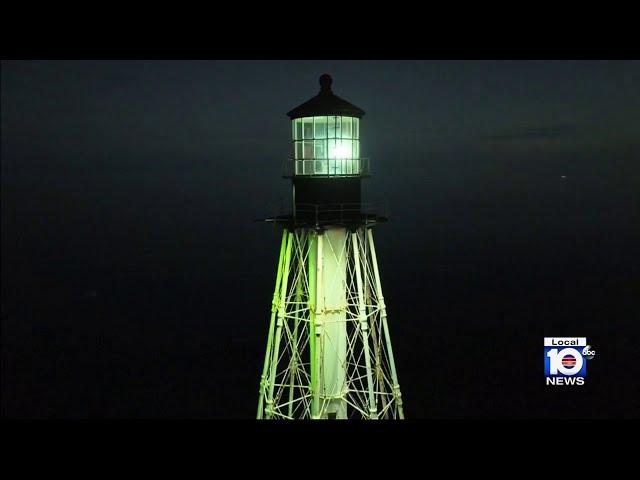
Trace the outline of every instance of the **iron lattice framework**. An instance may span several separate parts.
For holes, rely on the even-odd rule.
[[[360,226],[352,230],[344,228],[309,229],[305,228],[285,229],[283,233],[269,327],[268,340],[261,379],[257,415],[258,419],[311,419],[333,418],[404,419],[401,394],[396,372],[371,227]]]

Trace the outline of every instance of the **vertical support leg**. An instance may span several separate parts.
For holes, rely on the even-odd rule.
[[[375,279],[375,285],[380,309],[381,319],[383,326],[392,377],[395,401],[396,401],[398,415],[400,419],[404,419],[403,407],[401,393],[396,370],[387,321],[386,307],[382,293],[380,278],[375,248],[372,235],[372,228],[367,231]]]
[[[316,276],[317,246],[317,233],[309,231],[307,244],[308,252],[308,266],[309,284],[308,297],[309,319],[310,366],[311,396],[311,405],[310,418],[317,418],[319,409],[319,405],[318,384],[319,374],[318,370],[319,364],[316,360],[316,338],[315,326],[316,316],[317,280]]]
[[[369,403],[369,413],[371,419],[377,419],[377,411],[371,366],[369,345],[368,330],[369,330],[366,313],[364,300],[362,276],[361,271],[359,245],[357,232],[352,232],[351,235],[354,260],[356,272],[356,278],[358,298],[358,311],[359,323],[363,339],[363,344],[367,379]]]
[[[381,404],[381,410],[386,410],[387,398],[386,386],[382,372],[382,359],[379,334],[376,330],[377,326],[376,322],[371,320],[371,318],[375,318],[373,312],[373,308],[370,306],[372,301],[370,291],[370,284],[365,276],[366,283],[365,294],[365,303],[367,306],[367,312],[370,335],[373,347],[373,354],[374,358],[373,362],[374,378],[375,376],[374,387],[375,391],[378,392]]]
[[[287,242],[288,231],[284,229],[282,237],[278,263],[275,287],[272,302],[270,322],[269,325],[268,338],[260,384],[259,398],[257,410],[257,419],[262,419],[264,414],[263,406],[266,389],[266,377],[268,372],[271,349],[273,339],[275,318],[279,303],[280,295],[280,287]]]
[[[274,346],[271,361],[271,365],[268,396],[266,402],[266,411],[268,419],[272,418],[274,413],[273,408],[273,396],[275,384],[275,379],[279,354],[279,350],[282,333],[282,328],[285,320],[286,312],[286,306],[288,282],[291,256],[291,252],[294,236],[294,232],[288,232],[287,237],[287,242],[280,293],[280,298],[277,316],[276,329],[274,335]]]
[[[295,278],[296,283],[295,290],[294,328],[293,333],[293,340],[290,370],[290,380],[288,410],[288,416],[292,418],[293,412],[293,403],[295,384],[300,353],[298,349],[298,331],[300,319],[300,313],[302,306],[302,285],[304,281],[304,244],[305,236],[304,231],[298,233],[294,257],[296,264],[295,268],[297,272]]]
[[[382,336],[378,330],[380,327],[380,322],[376,321],[377,315],[377,311],[373,305],[373,294],[371,264],[369,260],[369,252],[366,228],[359,228],[359,240],[362,247],[363,253],[361,260],[361,265],[363,270],[365,302],[367,312],[370,336],[373,344],[374,366],[374,387],[378,393],[381,404],[381,410],[387,412],[388,395],[386,389],[382,367],[383,360],[380,341]],[[384,419],[388,415],[385,413]]]
[[[316,237],[315,259],[314,290],[315,295],[314,304],[315,308],[314,323],[314,336],[315,344],[313,361],[315,373],[315,388],[313,394],[313,398],[312,419],[318,419],[322,417],[322,412],[323,408],[320,404],[320,391],[324,389],[324,382],[321,381],[323,375],[321,368],[323,361],[323,322],[324,308],[323,285],[323,244],[324,236],[322,231],[318,231]]]

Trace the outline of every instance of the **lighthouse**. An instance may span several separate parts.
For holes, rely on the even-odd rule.
[[[292,147],[290,159],[285,162],[283,176],[292,182],[291,210],[265,219],[281,227],[282,232],[273,297],[269,319],[266,351],[260,380],[257,419],[404,419],[403,404],[392,347],[387,309],[384,297],[374,240],[374,228],[386,219],[383,209],[374,204],[363,203],[361,197],[361,181],[370,176],[370,162],[360,152],[361,125],[364,111],[333,93],[331,76],[325,74],[320,77],[320,93],[288,112],[291,123]]]

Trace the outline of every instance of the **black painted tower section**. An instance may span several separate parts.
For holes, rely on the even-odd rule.
[[[360,223],[362,217],[361,208],[361,175],[345,176],[298,176],[292,175],[293,189],[293,216],[295,223],[307,224],[312,222],[318,215],[321,219],[328,220],[335,217],[338,222],[355,222]],[[291,120],[304,117],[323,116],[347,116],[361,118],[366,114],[362,109],[341,98],[334,94],[331,88],[332,80],[328,74],[323,74],[320,78],[320,92],[308,101],[291,110],[287,114]]]

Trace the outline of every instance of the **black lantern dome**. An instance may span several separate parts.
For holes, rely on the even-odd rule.
[[[321,75],[319,81],[321,89],[319,93],[308,101],[289,111],[287,115],[292,119],[307,117],[330,115],[360,118],[365,114],[364,110],[339,97],[333,93],[331,88],[333,81],[330,75],[326,74]]]

